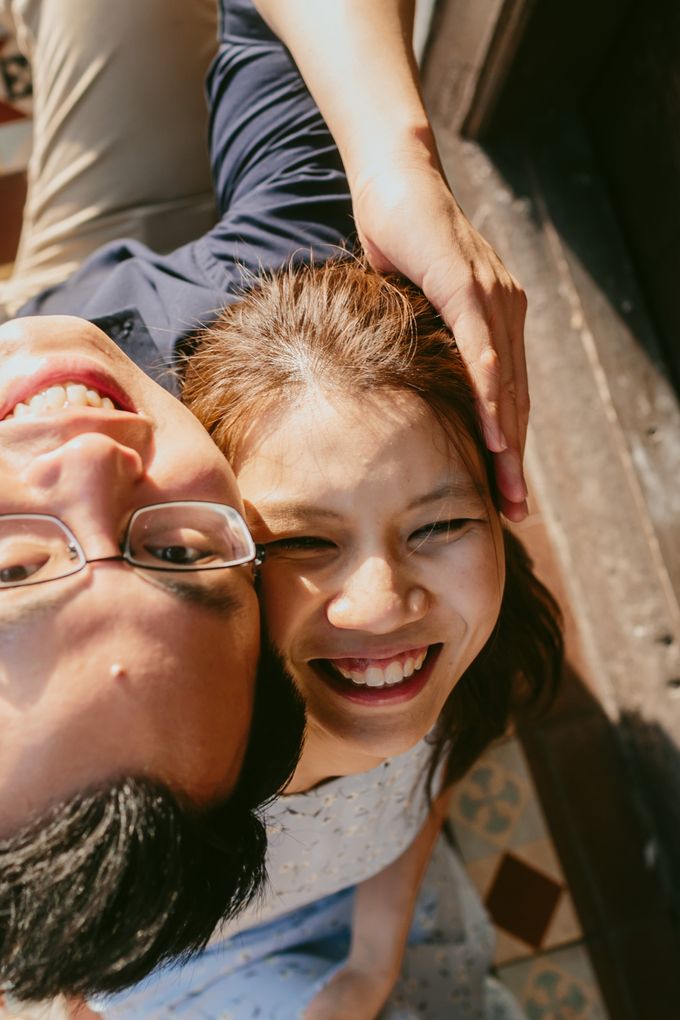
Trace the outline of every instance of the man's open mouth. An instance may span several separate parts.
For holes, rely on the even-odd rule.
[[[102,408],[106,410],[113,410],[116,406],[112,399],[96,390],[79,383],[67,383],[52,386],[35,394],[26,402],[18,402],[7,417],[21,418],[41,415],[47,413],[74,407]]]
[[[352,658],[348,657],[311,660],[310,665],[321,678],[337,692],[350,700],[376,704],[408,699],[418,693],[426,684],[441,649],[441,643],[411,649],[387,658]]]
[[[33,378],[21,381],[12,386],[0,411],[0,419],[4,420],[41,418],[47,415],[57,414],[75,410],[122,411],[135,413],[135,409],[127,395],[108,373],[88,368],[72,369],[69,375],[62,370],[49,369]]]

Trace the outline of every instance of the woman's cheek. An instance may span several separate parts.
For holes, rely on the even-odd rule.
[[[262,569],[260,585],[260,597],[269,637],[275,649],[285,656],[297,629],[296,623],[304,610],[305,598],[305,589],[299,576],[277,563],[265,564]]]

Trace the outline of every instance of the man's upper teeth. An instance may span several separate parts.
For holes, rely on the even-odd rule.
[[[411,676],[417,670],[421,668],[427,654],[427,648],[415,655],[410,655],[391,661],[385,667],[372,663],[362,670],[354,669],[350,670],[341,665],[338,661],[334,662],[335,668],[340,672],[342,676],[356,684],[374,687],[392,686]]]
[[[18,403],[8,417],[24,417],[41,414],[63,408],[76,406],[101,408],[110,410],[115,408],[113,401],[107,396],[102,396],[99,392],[80,383],[72,382],[67,382],[62,384],[53,385],[33,395],[25,402]]]

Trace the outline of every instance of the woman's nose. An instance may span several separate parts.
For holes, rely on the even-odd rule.
[[[427,592],[408,576],[400,577],[398,570],[385,559],[375,557],[366,560],[347,580],[327,605],[327,617],[332,626],[343,629],[359,630],[379,634],[392,632],[423,617],[429,608]]]

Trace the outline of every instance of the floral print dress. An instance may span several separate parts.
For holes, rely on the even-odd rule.
[[[331,780],[306,793],[279,798],[267,811],[269,885],[263,897],[215,935],[206,950],[191,963],[162,969],[129,992],[91,1003],[109,1020],[164,1020],[175,1018],[203,1020],[301,1020],[308,1002],[345,962],[349,947],[355,886],[383,869],[409,847],[429,813],[424,778],[432,746],[423,740],[413,748],[368,772]],[[523,1020],[523,1015],[506,991],[488,976],[493,949],[493,932],[482,905],[454,850],[442,836],[436,846],[418,898],[400,978],[379,1020]]]

